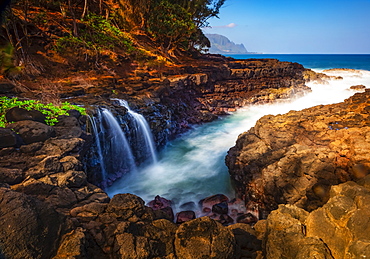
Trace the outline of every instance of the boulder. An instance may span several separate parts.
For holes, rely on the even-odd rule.
[[[46,116],[42,113],[40,111],[34,110],[29,110],[31,111],[21,108],[17,107],[13,107],[6,112],[5,117],[8,122],[16,122],[20,121],[29,120],[36,121],[41,123],[45,123]]]
[[[0,148],[13,147],[18,146],[20,141],[20,139],[12,130],[3,128],[0,128]]]
[[[305,222],[307,231],[307,236],[319,238],[326,244],[334,258],[342,259],[347,258],[358,258],[370,256],[370,237],[368,234],[370,230],[370,189],[364,187],[353,182],[347,182],[333,187],[330,192],[330,199],[324,206],[310,213]],[[366,176],[366,181],[370,182],[370,176]]]
[[[15,131],[21,138],[25,144],[29,144],[37,142],[43,142],[50,138],[55,136],[55,132],[53,128],[53,127],[44,124],[36,121],[27,120],[23,120],[8,125],[7,128]]]
[[[203,212],[207,212],[211,211],[213,206],[220,203],[224,202],[228,202],[229,200],[230,199],[226,196],[222,194],[218,194],[211,196],[204,199],[199,202],[200,205]]]
[[[365,258],[370,256],[370,238],[368,234],[370,230],[370,224],[369,220],[370,216],[370,176],[366,176],[357,183],[351,181],[338,185],[332,186],[328,202],[322,207],[315,210],[310,213],[294,205],[279,205],[278,209],[271,212],[267,219],[258,222],[255,226],[256,232],[248,232],[263,240],[263,251],[266,258],[334,258],[338,259],[353,258]]]
[[[364,85],[353,85],[355,86],[351,86],[350,89],[355,90],[362,90],[366,89],[366,86]]]
[[[180,225],[176,232],[175,243],[176,254],[178,258],[186,259],[201,258],[209,258],[230,259],[235,258],[235,249],[236,243],[235,238],[231,230],[222,226],[221,224],[207,217],[202,217],[184,223]]]
[[[270,214],[267,219],[267,225],[264,240],[263,249],[265,254],[265,258],[277,259],[288,258],[297,258],[301,259],[310,258],[327,258],[333,259],[330,251],[322,240],[318,237],[306,236],[306,231],[305,221],[309,213],[292,205],[279,205],[279,208]]]
[[[86,242],[85,232],[83,228],[78,228],[74,230],[73,230],[65,235],[64,236],[60,246],[59,246],[57,254],[53,259],[74,258],[85,258],[87,257],[86,252],[86,246],[85,248]]]
[[[80,125],[78,120],[76,117],[72,116],[60,115],[62,116],[58,116],[58,122],[54,125],[55,133],[56,131],[56,136],[60,138],[80,138],[83,132]]]
[[[213,213],[222,214],[228,214],[229,210],[228,209],[228,204],[225,200],[225,202],[218,203],[212,206],[212,211]]]
[[[195,212],[193,211],[182,211],[176,214],[176,223],[179,224],[192,220],[196,218]]]
[[[7,189],[0,188],[0,240],[0,246],[5,258],[21,259],[50,258],[56,253],[60,235],[64,224],[64,218],[48,206],[36,199],[27,195]]]
[[[256,258],[261,259],[263,258],[262,253],[262,240],[257,238],[257,234],[255,230],[248,224],[237,223],[227,227],[231,229],[235,237],[236,243],[236,252],[237,254],[236,258]]]
[[[171,207],[172,203],[173,202],[157,195],[154,200],[150,201],[148,204],[148,206],[152,208],[153,210],[162,209],[167,207]]]
[[[152,218],[152,215],[148,213],[145,206],[144,207],[145,202],[139,197],[132,194],[118,194],[113,197],[109,203],[107,208],[107,212],[122,220],[137,221],[144,219],[148,219]]]

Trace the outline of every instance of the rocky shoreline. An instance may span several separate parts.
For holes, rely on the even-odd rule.
[[[94,145],[93,136],[86,130],[87,118],[77,113],[61,118],[53,128],[37,121],[23,120],[10,124],[1,132],[0,171],[0,257],[11,258],[261,258],[265,256],[269,258],[307,258],[308,253],[328,254],[326,258],[342,252],[338,246],[327,241],[315,227],[317,214],[331,209],[338,195],[347,196],[345,206],[352,206],[351,215],[338,211],[339,219],[355,220],[366,204],[355,200],[351,187],[366,195],[362,199],[367,199],[368,178],[360,175],[369,168],[364,155],[368,138],[366,137],[369,90],[341,104],[316,108],[319,118],[312,110],[310,115],[300,121],[307,129],[309,137],[302,137],[302,143],[293,143],[288,138],[296,139],[296,134],[302,134],[301,129],[293,129],[301,115],[290,114],[286,117],[263,117],[253,130],[240,136],[237,145],[229,153],[227,160],[231,175],[238,183],[237,192],[250,210],[257,204],[262,218],[283,203],[296,204],[281,206],[265,220],[259,220],[253,229],[248,223],[254,224],[257,220],[251,216],[244,221],[229,226],[228,212],[231,202],[220,196],[211,197],[203,201],[203,209],[210,217],[194,218],[190,212],[181,214],[175,224],[166,209],[166,200],[159,197],[146,207],[141,198],[131,194],[119,194],[110,199],[102,189],[97,187],[99,179],[91,177],[97,173],[93,167],[86,167],[86,159],[90,157]],[[311,78],[320,77],[298,64],[273,60],[233,60],[210,55],[193,66],[183,66],[175,71],[168,71],[160,76],[147,73],[137,73],[137,77],[117,80],[113,87],[94,87],[77,91],[78,85],[66,93],[75,103],[93,106],[103,105],[113,110],[123,121],[128,109],[116,106],[111,102],[112,98],[125,99],[148,120],[153,132],[157,147],[162,147],[167,141],[195,124],[210,121],[244,105],[290,98],[294,94],[302,94],[309,89],[303,84]],[[260,169],[262,176],[268,162],[291,157],[291,145],[315,165],[310,156],[312,148],[310,143],[318,147],[315,156],[320,161],[336,165],[338,170],[322,170],[333,172],[327,177],[321,177],[327,181],[314,183],[306,185],[294,196],[288,187],[280,192],[275,189],[252,189],[262,181],[267,188],[275,183],[268,184],[265,179],[252,182],[249,171],[251,162],[237,159],[240,149],[247,153],[250,148],[256,157],[253,172]],[[346,239],[346,253],[357,256],[367,244],[359,230],[350,241]],[[285,245],[294,247],[293,251],[302,257],[289,257],[284,249],[279,257],[272,257],[281,246],[273,245],[281,235]],[[306,245],[299,250],[285,232],[294,233]],[[342,144],[334,141],[329,147],[338,148],[331,151],[323,145],[330,143],[327,136],[345,141],[348,148],[342,151]],[[285,131],[278,131],[274,128],[264,127],[274,122],[274,118],[279,122],[286,121]],[[254,148],[264,136],[274,136],[271,132],[285,136],[276,136],[267,147],[265,139],[259,148]],[[360,180],[356,183],[348,182],[329,192],[327,186],[344,182],[350,180]],[[342,231],[353,232],[358,226],[357,222],[348,227],[344,227]],[[284,230],[278,226],[280,213],[284,215]],[[318,169],[313,167],[310,177],[314,179]],[[4,93],[9,96],[14,95],[11,87]],[[256,128],[264,134],[256,138]],[[344,234],[338,238],[338,242],[344,242]],[[311,140],[311,130],[318,139]],[[351,175],[344,173],[347,169],[355,173]],[[295,161],[307,161],[299,156]],[[343,223],[327,221],[329,225]],[[334,157],[326,152],[337,152]],[[312,212],[308,212],[294,205],[299,206]],[[308,249],[310,244],[316,249]],[[326,114],[334,114],[326,118]]]

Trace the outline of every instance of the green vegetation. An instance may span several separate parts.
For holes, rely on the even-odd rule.
[[[42,112],[46,117],[46,123],[49,125],[54,125],[58,122],[57,117],[60,115],[69,115],[68,111],[73,109],[79,111],[81,114],[86,115],[86,112],[84,108],[65,102],[60,105],[55,105],[51,103],[47,104],[44,104],[37,100],[19,100],[16,98],[0,97],[0,127],[4,127],[8,121],[6,121],[5,115],[8,110],[14,107],[22,108],[28,110],[36,110]]]
[[[209,42],[204,35],[200,28],[204,27],[208,25],[208,19],[212,17],[217,17],[220,8],[224,4],[225,0],[191,0],[193,1],[184,0],[118,0],[120,7],[117,11],[120,21],[123,27],[134,34],[145,34],[151,38],[161,50],[162,54],[174,56],[178,53],[188,53],[196,50],[196,47],[210,47]]]
[[[123,73],[130,71],[131,67],[122,65],[135,64],[129,61],[146,62],[160,57],[172,62],[183,56],[197,55],[201,49],[210,47],[209,41],[204,35],[201,28],[208,25],[208,19],[217,16],[221,7],[226,0],[98,0],[20,0],[14,2],[6,12],[6,18],[3,25],[0,29],[0,45],[5,46],[5,42],[10,44],[11,48],[3,51],[0,57],[0,68],[5,76],[17,75],[17,69],[23,68],[21,76],[37,76],[43,73],[44,66],[49,66],[47,59],[54,60],[75,66],[74,70],[83,67],[84,72],[89,67],[95,70],[114,72],[119,70]],[[12,66],[11,61],[17,61],[18,66]],[[53,59],[54,50],[60,55]]]
[[[78,30],[78,35],[75,36],[72,34],[58,39],[55,45],[55,49],[60,53],[64,52],[68,48],[80,48],[92,50],[97,51],[99,54],[107,50],[113,51],[116,46],[124,50],[129,54],[132,54],[136,49],[127,34],[123,32],[116,27],[112,24],[111,20],[108,20],[101,16],[91,13],[81,20],[85,28]]]
[[[19,73],[21,71],[21,67],[17,66],[14,65],[14,47],[10,44],[6,44],[5,46],[1,46],[0,49],[0,74],[6,75]]]

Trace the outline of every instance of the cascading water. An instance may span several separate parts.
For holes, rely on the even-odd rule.
[[[101,174],[102,181],[105,185],[107,178],[107,173],[105,167],[104,159],[103,154],[103,150],[101,145],[102,139],[101,141],[100,136],[97,124],[95,118],[89,117],[92,126],[93,134],[95,139],[95,143],[97,148],[96,152],[97,152]],[[99,110],[98,112],[99,116],[97,117],[101,117],[100,112]]]
[[[108,183],[109,178],[118,178],[129,172],[133,173],[136,172],[136,167],[135,160],[128,142],[122,129],[113,114],[107,108],[102,108],[94,119],[92,125],[96,142],[98,157],[100,161],[100,165],[102,178],[101,186],[106,187]]]
[[[150,160],[150,162],[155,163],[157,162],[157,157],[156,150],[152,134],[149,126],[145,118],[140,114],[130,109],[129,105],[128,105],[127,101],[119,99],[115,99],[119,104],[127,109],[128,113],[132,119],[133,124],[134,128],[135,142],[136,147],[141,147],[141,155],[143,155],[145,160]]]
[[[263,116],[269,114],[275,115],[285,113],[291,110],[299,110],[321,104],[328,104],[340,102],[354,94],[354,91],[349,90],[349,86],[362,84],[370,87],[370,71],[364,71],[360,73],[341,72],[335,71],[330,75],[342,76],[345,80],[334,80],[326,84],[309,83],[312,91],[304,96],[291,102],[267,105],[262,105],[247,107],[236,112],[232,115],[216,121],[197,127],[169,144],[160,154],[161,159],[156,164],[139,168],[137,174],[129,174],[113,184],[107,191],[111,197],[118,193],[132,193],[138,195],[148,202],[158,195],[174,201],[174,211],[178,210],[181,204],[192,201],[197,204],[199,200],[208,196],[219,193],[227,194],[231,199],[233,195],[227,168],[223,162],[228,149],[234,145],[238,135],[254,126],[257,120]]]

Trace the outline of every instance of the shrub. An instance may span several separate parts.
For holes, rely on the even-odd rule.
[[[47,104],[42,103],[37,100],[19,100],[16,98],[0,97],[0,127],[5,127],[8,122],[5,117],[6,112],[13,107],[17,107],[22,108],[28,110],[35,110],[39,111],[45,115],[46,115],[46,123],[51,126],[58,122],[57,117],[60,115],[69,115],[67,110],[78,110],[81,114],[86,115],[86,109],[66,102],[65,102],[60,105],[55,105],[51,103]]]

